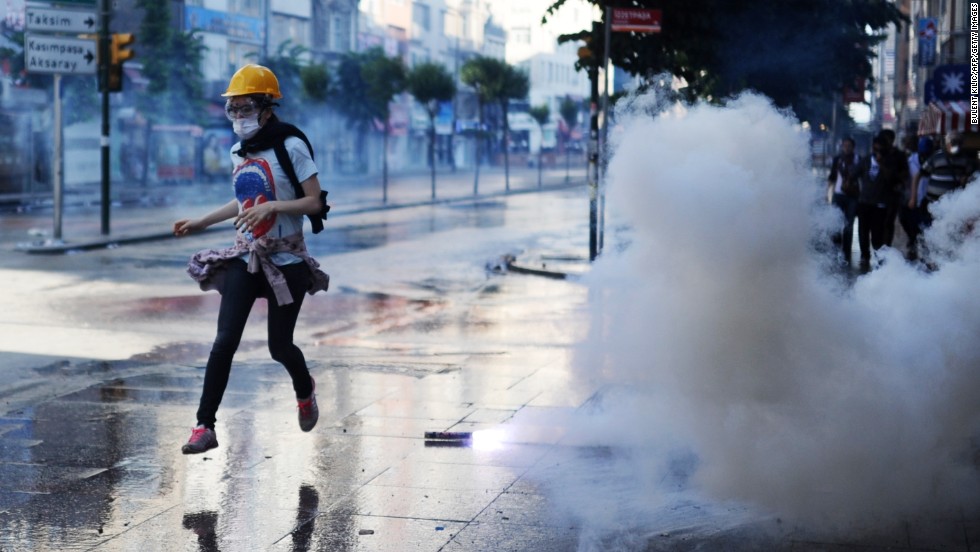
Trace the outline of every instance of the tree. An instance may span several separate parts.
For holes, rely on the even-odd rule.
[[[406,69],[400,58],[388,58],[379,47],[368,52],[367,62],[362,66],[362,73],[367,86],[368,98],[377,119],[382,120],[383,130],[383,168],[382,172],[383,192],[383,202],[387,202],[388,170],[388,143],[391,129],[390,120],[390,105],[395,96],[405,90],[406,84]]]
[[[406,69],[400,59],[386,57],[382,48],[373,48],[365,52],[344,54],[336,70],[336,85],[333,96],[337,109],[347,118],[348,122],[358,133],[358,151],[363,151],[363,140],[376,121],[381,121],[383,128],[383,201],[387,201],[388,168],[387,161],[388,139],[390,135],[390,104],[396,94],[404,91],[406,84]]]
[[[478,193],[479,170],[481,159],[482,142],[485,135],[485,109],[486,105],[497,100],[504,81],[505,63],[499,60],[483,56],[477,56],[467,61],[460,69],[460,78],[463,83],[473,88],[475,92],[478,104],[478,111],[479,127],[476,133],[476,147],[474,185],[474,196]]]
[[[138,0],[137,5],[145,11],[138,36],[140,57],[143,63],[143,76],[147,78],[147,94],[137,96],[137,104],[142,114],[152,123],[202,123],[205,119],[204,81],[200,67],[206,49],[201,36],[194,31],[184,32],[175,31],[170,23],[170,3],[147,0]]]
[[[146,93],[136,96],[136,106],[146,121],[144,144],[149,144],[153,124],[162,123],[202,124],[206,119],[203,76],[200,69],[206,47],[201,36],[194,30],[183,32],[175,31],[171,25],[170,3],[147,0],[137,0],[137,6],[145,11],[138,36],[140,57],[143,62],[143,76],[148,80]],[[149,163],[149,146],[143,150],[142,183],[146,185]]]
[[[569,181],[570,150],[568,145],[572,132],[577,125],[578,121],[579,108],[578,104],[566,96],[562,101],[559,107],[559,112],[561,117],[564,122],[567,129],[563,138],[566,156],[566,173],[565,182]]]
[[[784,0],[777,2],[758,0],[634,0],[631,7],[661,9],[664,20],[661,33],[633,33],[615,32],[611,34],[610,55],[611,62],[633,75],[647,78],[666,73],[682,79],[686,85],[681,91],[687,100],[701,98],[720,103],[745,90],[754,90],[771,98],[777,106],[794,108],[798,116],[809,119],[806,109],[806,98],[835,96],[858,78],[872,79],[870,60],[874,57],[873,46],[882,40],[889,25],[909,22],[891,0]],[[588,47],[593,53],[575,64],[581,69],[597,67],[603,57],[603,22],[590,29],[560,37],[560,43],[589,38]],[[622,4],[613,0],[588,0],[604,12],[606,7]],[[549,7],[544,20],[561,8],[566,0],[557,0]]]
[[[257,53],[252,54],[258,64],[265,66],[275,74],[283,97],[279,110],[284,120],[297,121],[309,116],[304,103],[309,102],[320,104],[327,102],[331,83],[331,76],[327,67],[319,63],[306,62],[302,57],[310,51],[306,46],[295,44],[290,39],[280,43],[274,56],[259,57]]]
[[[480,115],[480,126],[484,126],[484,108],[489,103],[497,103],[500,108],[503,128],[502,143],[505,161],[505,187],[509,191],[509,127],[508,116],[510,99],[526,99],[529,89],[529,79],[525,73],[501,60],[478,55],[465,63],[461,69],[461,80],[476,91]],[[479,171],[479,152],[476,161],[476,173],[473,194],[477,193],[477,186]]]
[[[550,107],[546,104],[532,107],[528,112],[531,116],[538,124],[542,139],[538,150],[538,187],[542,187],[542,157],[543,149],[544,125],[550,120]]]
[[[439,103],[451,100],[456,92],[456,86],[452,75],[441,65],[430,63],[423,63],[414,67],[407,75],[407,87],[409,91],[425,108],[429,118],[428,162],[431,170],[431,197],[435,200],[436,180],[436,167],[434,151],[435,147],[435,118],[439,107]]]
[[[365,150],[365,143],[366,137],[373,124],[374,116],[370,104],[367,100],[367,84],[362,75],[361,68],[365,60],[365,55],[361,53],[350,52],[343,55],[335,71],[336,77],[331,102],[347,121],[348,127],[356,133],[355,151],[362,155]]]
[[[503,140],[505,167],[505,189],[509,192],[509,144],[510,140],[509,131],[509,100],[521,100],[526,98],[529,92],[530,85],[528,76],[522,71],[510,65],[505,64],[502,84],[497,99],[501,108],[504,129]]]
[[[280,92],[283,97],[279,111],[285,120],[297,120],[305,114],[303,110],[303,100],[312,98],[307,95],[307,86],[303,79],[303,72],[308,65],[302,61],[302,56],[310,50],[304,46],[295,44],[289,39],[279,44],[275,54],[267,57],[261,57],[257,52],[248,57],[255,57],[255,63],[266,67],[274,73],[279,84]]]
[[[310,64],[301,68],[300,73],[300,77],[304,94],[308,98],[317,103],[325,103],[328,99],[331,86],[331,76],[326,66],[322,64]]]

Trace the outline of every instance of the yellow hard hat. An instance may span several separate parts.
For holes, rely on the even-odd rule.
[[[265,94],[270,95],[275,99],[282,98],[277,78],[272,71],[263,66],[255,64],[248,64],[240,68],[232,77],[226,91],[222,97],[256,94]]]

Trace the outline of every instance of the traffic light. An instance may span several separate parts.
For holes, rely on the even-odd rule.
[[[113,65],[120,64],[135,57],[135,52],[129,48],[135,41],[135,36],[131,33],[114,33],[111,38],[111,62]]]
[[[594,46],[591,34],[583,30],[577,37],[581,44],[577,50],[577,55],[578,59],[575,65],[577,69],[585,69],[590,71],[597,66],[597,61],[595,55]]]
[[[117,92],[122,90],[122,83],[123,79],[122,68],[122,63],[135,57],[135,52],[131,49],[131,45],[135,42],[135,36],[131,33],[116,33],[111,36],[110,53],[110,62],[108,70],[108,90],[111,92]]]
[[[580,61],[583,65],[587,63],[592,59],[593,55],[591,48],[591,36],[585,35],[580,40],[585,44],[579,47],[577,51],[577,55]]]

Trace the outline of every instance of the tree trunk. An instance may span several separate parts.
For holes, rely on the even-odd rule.
[[[475,151],[474,160],[475,171],[474,176],[474,183],[473,196],[478,195],[478,187],[480,167],[481,149],[481,144],[483,137],[483,132],[484,110],[482,102],[478,102],[478,108],[479,114],[478,123],[478,127],[474,136]]]
[[[538,188],[542,188],[542,169],[543,149],[539,145],[538,162]]]
[[[429,140],[428,155],[431,174],[431,199],[435,200],[436,194],[436,174],[435,145],[436,134],[435,133],[435,111],[429,110],[430,125],[429,132]]]
[[[564,141],[564,146],[566,157],[566,170],[565,183],[569,182],[570,178],[570,157],[569,138],[565,136]],[[569,129],[569,134],[571,132]]]
[[[141,153],[142,159],[142,163],[140,181],[141,186],[144,187],[148,186],[150,151],[151,146],[150,141],[152,137],[152,123],[148,120],[146,120],[143,141],[143,148]]]
[[[383,195],[383,203],[387,203],[388,197],[388,151],[389,125],[386,118],[384,125],[383,136],[383,160],[382,173]]]
[[[503,116],[504,129],[503,140],[503,144],[505,167],[505,190],[510,191],[509,180],[509,130],[508,109],[507,100],[505,99],[501,104]]]

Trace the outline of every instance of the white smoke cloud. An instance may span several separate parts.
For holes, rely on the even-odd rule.
[[[614,464],[624,478],[635,481],[635,497],[617,487],[617,504],[657,507],[665,490],[652,491],[676,454],[687,451],[698,459],[688,486],[712,500],[742,502],[805,525],[893,523],[914,516],[979,511],[980,468],[976,458],[980,428],[980,241],[976,233],[963,238],[964,222],[980,214],[980,184],[944,199],[933,209],[940,217],[927,237],[940,260],[938,270],[928,272],[906,262],[897,251],[882,251],[882,265],[849,286],[828,273],[811,243],[837,216],[831,207],[818,204],[824,176],[809,168],[807,138],[791,117],[773,108],[765,98],[748,94],[724,107],[697,105],[652,117],[641,111],[622,114],[608,173],[609,228],[624,227],[588,275],[592,329],[575,362],[581,376],[606,389],[598,407],[576,422],[575,443],[644,451]],[[576,489],[576,476],[562,482],[563,494],[587,493],[591,505],[601,500],[599,488]]]

